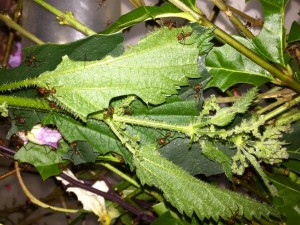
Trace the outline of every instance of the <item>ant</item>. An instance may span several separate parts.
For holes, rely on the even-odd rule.
[[[238,207],[231,217],[228,222],[229,225],[233,225],[235,223],[239,213],[239,207]]]
[[[112,116],[114,113],[114,107],[110,106],[109,106],[107,110],[103,115],[105,118],[109,117],[113,117]]]
[[[49,89],[41,87],[37,87],[37,91],[41,96],[46,97],[50,95],[51,94],[55,94],[56,92],[57,91],[53,88],[49,90]]]
[[[170,31],[172,28],[176,28],[177,27],[176,22],[165,20],[163,20],[163,26],[169,27],[168,28]],[[178,36],[177,37],[178,39]]]
[[[21,139],[17,134],[13,134],[10,138],[9,145],[16,150],[19,150],[24,144],[24,140]]]
[[[19,115],[15,115],[14,113],[14,120],[15,118],[17,122],[16,123],[17,126],[20,125],[24,124],[26,122],[25,118]]]
[[[179,43],[185,45],[185,39],[193,34],[191,33],[193,32],[189,32],[185,33],[182,31],[177,35],[177,39]]]
[[[128,115],[131,116],[132,114],[132,112],[129,107],[124,107],[123,109],[123,113],[124,115]]]
[[[203,84],[199,83],[195,85],[193,89],[194,89],[195,93],[194,94],[194,98],[196,99],[200,97],[201,93],[200,93],[202,86],[202,85]]]
[[[167,142],[167,140],[170,136],[171,138],[171,134],[172,135],[170,131],[166,132],[167,133],[163,136],[165,137],[160,138],[158,142],[160,146],[161,144],[162,146],[166,144]]]
[[[71,156],[70,155],[69,159],[74,162],[73,156],[76,155],[74,156],[78,156],[78,155],[82,158],[83,158],[78,149],[78,144],[75,140],[74,142],[70,143],[71,149],[70,148],[69,152],[71,151],[73,152]],[[76,159],[75,160],[76,162]]]
[[[63,110],[63,108],[55,103],[54,101],[50,101],[49,104],[50,107],[58,110]]]
[[[36,67],[41,63],[43,62],[38,60],[37,61],[37,57],[33,55],[31,56],[26,56],[23,62],[26,66],[30,67],[33,66],[31,67]]]

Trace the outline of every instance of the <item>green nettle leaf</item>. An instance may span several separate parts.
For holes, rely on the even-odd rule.
[[[217,111],[216,115],[215,115],[210,119],[210,123],[211,123],[218,126],[224,126],[230,123],[235,117],[237,113],[245,113],[248,109],[251,104],[256,97],[257,93],[257,88],[252,88],[254,89],[249,90],[245,95],[238,100],[230,107],[226,107],[221,109]]]
[[[285,8],[288,0],[260,0],[263,7],[264,17],[264,25],[261,31],[252,41],[255,46],[259,52],[269,60],[278,64],[285,65],[283,52],[285,48],[285,31],[284,24]]]
[[[241,83],[245,83],[252,84],[256,86],[259,86],[271,80],[272,76],[266,71],[233,48],[227,44],[221,47],[214,47],[209,53],[206,58],[206,67],[209,73],[213,76],[211,80],[207,84],[206,88],[213,87],[217,87],[223,91],[225,91],[230,87],[235,84]],[[250,43],[250,42],[243,38],[239,37],[234,37],[239,41],[246,46],[254,51],[256,51]]]
[[[201,152],[201,148],[198,143],[193,143],[190,147],[190,139],[188,138],[183,139],[177,139],[173,140],[165,146],[162,147],[159,151],[161,155],[173,163],[177,165],[192,175],[205,174],[203,175],[209,176],[224,173],[224,171],[218,162],[208,159],[208,156],[204,156],[203,148]]]
[[[7,69],[0,69],[0,84],[6,84],[12,82],[21,81],[25,79],[38,77],[42,72],[54,70],[58,64],[62,62],[62,57],[66,55],[71,59],[77,61],[88,61],[100,59],[108,55],[114,56],[115,57],[120,55],[124,52],[124,48],[122,44],[124,39],[122,33],[114,33],[116,34],[106,35],[99,34],[90,36],[84,39],[65,44],[56,44],[50,43],[24,48],[22,54],[24,59],[19,67]],[[31,64],[29,62],[32,57],[35,57],[35,61]]]
[[[65,139],[70,143],[75,141],[79,141],[77,147],[78,152],[77,156],[73,151],[68,151],[64,156],[65,159],[69,159],[77,164],[87,162],[93,162],[99,154],[103,155],[109,152],[114,152],[122,156],[126,162],[130,164],[131,160],[131,154],[127,150],[119,141],[111,131],[105,123],[96,121],[88,121],[85,125],[68,116],[62,114],[54,113],[50,113],[44,118],[43,123],[46,124],[55,124],[58,129]]]
[[[239,209],[239,215],[251,220],[253,217],[260,219],[262,216],[267,217],[271,215],[278,217],[279,215],[278,211],[265,204],[260,203],[246,196],[212,186],[193,177],[183,170],[163,157],[156,151],[156,146],[145,146],[138,150],[134,154],[134,164],[136,167],[136,173],[142,184],[154,185],[163,191],[165,198],[182,213],[184,212],[187,216],[191,217],[194,213],[202,220],[205,218],[211,218],[217,221],[221,218],[227,220],[231,218],[233,212]]]
[[[14,156],[14,159],[19,161],[20,162],[25,162],[31,164],[37,169],[41,176],[44,180],[49,177],[57,175],[61,172],[63,168],[60,168],[59,165],[64,163],[64,161],[61,156],[68,151],[69,151],[69,147],[66,143],[62,142],[58,143],[60,147],[56,150],[55,151],[50,148],[52,147],[41,145],[37,145],[29,142],[27,145],[18,150]]]
[[[185,27],[178,29],[173,29],[163,28],[150,34],[140,41],[139,45],[128,50],[121,56],[116,58],[109,56],[102,60],[89,62],[75,62],[70,60],[67,56],[63,57],[63,61],[54,71],[42,73],[40,77],[30,81],[38,86],[57,90],[49,98],[54,101],[63,108],[84,120],[91,113],[103,110],[107,108],[111,99],[118,96],[131,95],[136,95],[142,99],[146,104],[160,104],[164,102],[167,95],[176,94],[180,86],[188,85],[188,78],[197,78],[200,76],[198,68],[198,48],[197,36],[191,35],[182,40],[177,39],[178,33],[183,32],[186,34],[192,31],[190,27]]]

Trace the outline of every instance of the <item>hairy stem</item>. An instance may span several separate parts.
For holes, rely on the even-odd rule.
[[[37,99],[20,97],[12,96],[0,95],[0,103],[5,102],[10,106],[8,107],[20,107],[33,108],[43,110],[52,110],[52,109],[49,105],[48,101]]]

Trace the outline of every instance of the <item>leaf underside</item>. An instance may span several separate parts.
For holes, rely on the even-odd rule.
[[[50,89],[54,88],[57,92],[49,98],[65,109],[84,120],[91,113],[103,110],[107,108],[111,99],[118,96],[131,95],[136,95],[142,99],[146,104],[160,104],[164,102],[166,96],[177,93],[177,89],[181,86],[188,85],[187,78],[196,78],[200,77],[197,60],[198,58],[197,39],[192,35],[187,37],[182,41],[177,40],[177,35],[181,32],[187,33],[192,31],[190,27],[184,27],[186,28],[174,29],[163,28],[147,36],[140,41],[139,45],[128,50],[122,55],[116,58],[109,56],[102,60],[89,62],[73,62],[67,57],[63,57],[63,61],[54,72],[46,72],[33,81],[36,85]]]
[[[262,204],[246,196],[223,189],[220,189],[203,182],[191,176],[185,171],[181,169],[177,166],[159,155],[154,146],[146,146],[135,153],[134,163],[136,167],[136,172],[138,176],[143,184],[153,185],[161,189],[166,199],[178,209],[182,214],[183,212],[190,217],[195,213],[202,221],[205,218],[211,218],[217,221],[222,218],[227,220],[231,218],[233,212],[239,209],[239,215],[251,220],[254,217],[258,219],[263,216],[266,217],[271,214],[278,217],[279,216],[277,211],[266,204]]]

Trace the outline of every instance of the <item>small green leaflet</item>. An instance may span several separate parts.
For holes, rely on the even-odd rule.
[[[271,215],[279,217],[278,211],[268,205],[260,203],[243,195],[223,189],[212,186],[193,177],[183,170],[163,157],[156,151],[156,147],[152,145],[141,147],[134,155],[134,163],[136,167],[136,173],[142,184],[152,185],[162,190],[166,199],[182,213],[184,213],[191,218],[194,212],[202,221],[205,218],[211,218],[218,222],[220,217],[226,220],[230,219],[234,211],[239,207],[239,215],[244,217],[250,220],[254,217],[259,220],[262,216],[267,217]]]
[[[115,97],[127,95],[136,95],[142,99],[146,104],[159,104],[163,103],[168,95],[176,94],[179,87],[188,84],[188,78],[196,78],[200,77],[198,66],[198,47],[197,36],[192,34],[183,40],[177,40],[178,34],[182,32],[185,34],[192,31],[190,27],[184,27],[179,29],[173,29],[163,28],[150,34],[141,40],[137,46],[127,50],[123,55],[116,57],[108,56],[102,60],[89,62],[75,62],[70,60],[67,56],[63,57],[62,63],[53,71],[44,73],[39,77],[32,81],[35,85],[50,89],[54,88],[56,91],[50,98],[63,108],[84,120],[91,113],[103,110],[108,107],[110,100]]]

